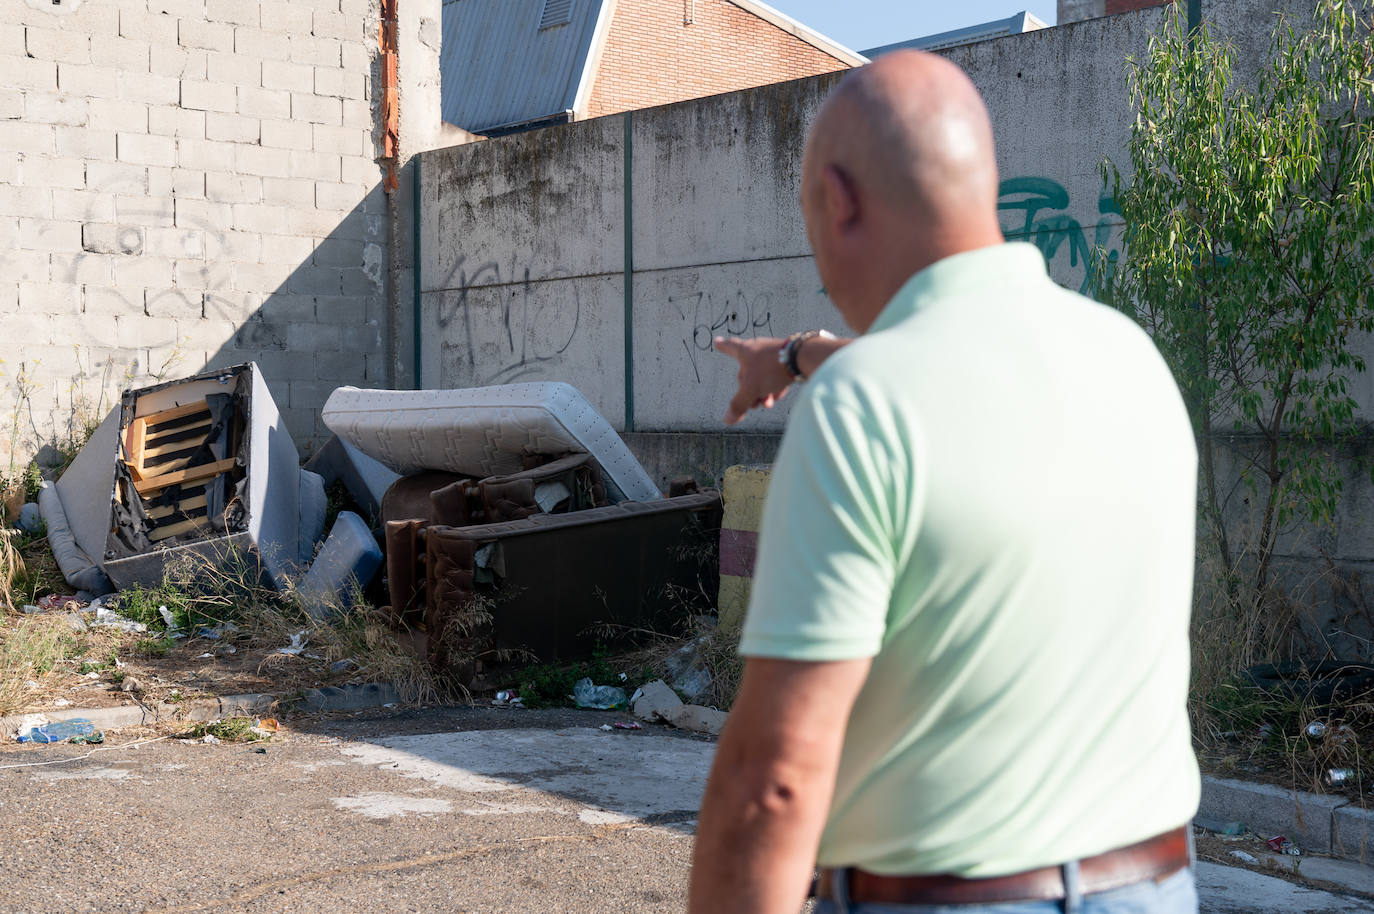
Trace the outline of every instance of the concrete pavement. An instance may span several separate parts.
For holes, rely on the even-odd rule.
[[[365,712],[347,718],[288,721],[288,733],[264,746],[185,744],[171,740],[102,752],[66,764],[34,765],[87,752],[72,745],[0,748],[0,912],[190,911],[303,912],[334,910],[465,912],[665,912],[682,910],[696,810],[714,746],[711,742],[650,725],[639,731],[601,731],[598,726],[622,718],[595,712],[463,709],[387,713]],[[1204,863],[1198,869],[1207,914],[1374,912],[1367,901],[1301,887],[1260,874]]]

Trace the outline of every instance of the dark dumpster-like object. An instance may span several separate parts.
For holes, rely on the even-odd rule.
[[[537,514],[517,520],[463,526],[425,525],[418,520],[387,523],[389,581],[397,619],[427,632],[431,657],[440,668],[453,668],[482,653],[547,662],[583,656],[625,630],[675,631],[681,620],[704,608],[719,585],[714,543],[719,534],[721,503],[718,492],[710,491],[646,502],[630,502],[558,514]]]

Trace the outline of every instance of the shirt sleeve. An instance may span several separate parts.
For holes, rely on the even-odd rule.
[[[885,442],[863,412],[822,388],[809,386],[794,408],[772,473],[764,509],[755,570],[740,649],[742,655],[813,661],[857,659],[876,655],[883,641],[896,573],[891,474],[900,471]]]

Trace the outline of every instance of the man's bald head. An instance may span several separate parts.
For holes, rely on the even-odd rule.
[[[991,126],[979,92],[959,68],[940,57],[916,51],[898,51],[849,73],[826,101],[810,130],[803,171],[803,209],[822,276],[849,323],[862,330],[909,276],[942,257],[1002,241],[996,217],[998,182]],[[866,238],[846,238],[846,218],[852,227]],[[845,200],[833,197],[852,197],[854,212],[848,212]],[[851,287],[855,295],[843,301]]]

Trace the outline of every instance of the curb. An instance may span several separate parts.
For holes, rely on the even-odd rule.
[[[1302,850],[1345,859],[1364,864],[1370,862],[1369,845],[1374,839],[1374,810],[1355,805],[1343,797],[1322,795],[1263,784],[1203,775],[1202,794],[1197,819],[1220,823],[1241,822],[1261,836],[1284,835],[1295,841]]]
[[[199,722],[215,720],[228,716],[263,714],[275,709],[303,712],[357,710],[403,703],[398,691],[392,684],[367,683],[359,685],[310,689],[288,697],[262,693],[250,693],[147,706],[139,704],[90,709],[70,708],[38,712],[53,722],[83,717],[101,730],[147,725],[161,721],[177,721]],[[22,715],[0,717],[0,733],[10,734],[18,728]]]

